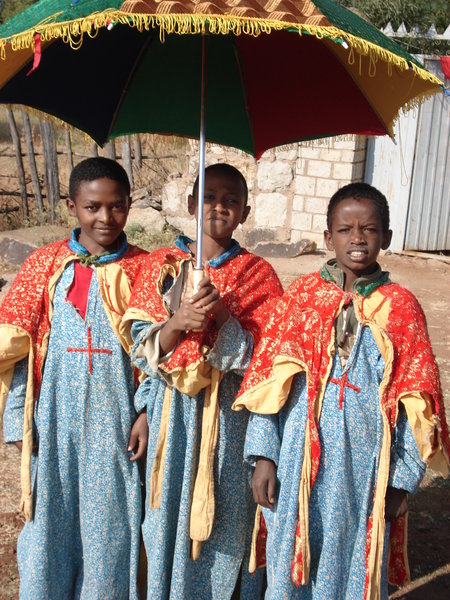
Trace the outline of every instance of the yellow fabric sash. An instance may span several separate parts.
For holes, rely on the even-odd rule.
[[[190,536],[193,542],[192,547],[192,557],[195,561],[200,555],[202,543],[208,539],[211,533],[214,521],[215,508],[214,487],[214,463],[219,431],[219,389],[222,373],[214,368],[210,369],[210,382],[205,389],[205,393],[202,417],[202,428],[198,466],[195,481],[190,514]],[[165,391],[158,440],[150,478],[149,507],[155,509],[160,508],[161,502],[167,444],[169,420],[172,400],[173,389],[167,386]]]
[[[193,541],[192,548],[192,557],[195,561],[200,555],[202,542],[208,539],[212,531],[215,510],[213,466],[219,431],[219,399],[218,394],[221,374],[218,370],[213,368],[211,372],[211,385],[205,389],[205,393],[202,422],[202,433],[199,460],[192,501],[190,517],[190,536]]]
[[[20,327],[3,324],[1,328],[0,359],[0,380],[1,384],[0,403],[0,416],[3,416],[7,398],[14,372],[15,363],[28,356],[28,375],[25,400],[20,476],[21,482],[21,498],[20,507],[27,521],[32,519],[31,463],[31,458],[33,442],[32,435],[32,429],[34,405],[33,394],[33,373],[34,355],[30,335]]]
[[[165,463],[168,431],[168,427],[172,398],[172,389],[168,385],[165,390],[159,431],[156,451],[151,472],[149,490],[149,508],[160,508],[162,492],[163,479]]]

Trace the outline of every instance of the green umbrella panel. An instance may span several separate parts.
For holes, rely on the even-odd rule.
[[[40,0],[12,17],[6,22],[0,26],[0,39],[10,39],[14,36],[30,30],[38,29],[44,25],[56,24],[76,19],[83,18],[90,14],[103,11],[107,9],[119,9],[123,2],[118,0]]]

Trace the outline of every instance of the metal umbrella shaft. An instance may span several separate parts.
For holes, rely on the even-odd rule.
[[[208,36],[203,32],[202,37],[201,86],[201,99],[200,122],[199,157],[199,173],[198,196],[197,221],[197,237],[196,262],[194,274],[194,290],[203,276],[202,256],[203,252],[203,219],[204,197],[205,171],[205,145],[206,141],[205,124],[206,100],[206,84],[207,42]]]

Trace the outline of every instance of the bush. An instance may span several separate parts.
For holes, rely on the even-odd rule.
[[[161,231],[151,230],[147,230],[142,224],[134,223],[125,228],[129,243],[133,244],[150,251],[158,248],[172,246],[179,232],[177,229],[166,223]]]

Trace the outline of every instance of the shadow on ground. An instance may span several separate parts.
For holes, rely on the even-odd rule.
[[[390,600],[397,600],[404,599],[411,600],[448,600],[450,594],[450,480],[435,478],[427,474],[418,492],[409,498],[409,538],[408,547],[411,575],[411,584],[399,590],[391,589]]]

